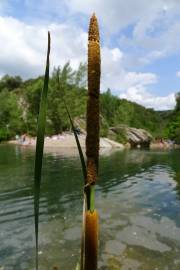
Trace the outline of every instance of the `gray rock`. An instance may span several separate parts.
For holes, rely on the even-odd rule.
[[[129,245],[132,245],[141,246],[148,249],[156,251],[163,252],[170,251],[171,249],[170,247],[165,244],[160,242],[156,237],[156,234],[151,232],[152,231],[148,231],[148,229],[138,227],[138,226],[133,225],[125,228],[120,232],[118,233],[116,238],[125,243]]]
[[[106,242],[105,250],[108,254],[113,255],[118,255],[122,254],[125,249],[126,249],[126,245],[120,242],[121,241],[114,240],[110,240]]]
[[[131,145],[131,147],[144,146],[149,146],[150,143],[153,138],[151,134],[147,131],[143,129],[139,129],[131,127],[129,127],[125,125],[120,125],[117,127],[111,127],[110,130],[111,134],[112,132],[116,134],[123,134],[126,138],[126,139]]]

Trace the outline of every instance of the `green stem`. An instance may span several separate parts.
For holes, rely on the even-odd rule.
[[[90,211],[93,212],[95,208],[95,189],[94,185],[91,185],[90,188]]]

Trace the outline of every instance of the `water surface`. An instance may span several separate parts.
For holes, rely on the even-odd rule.
[[[100,237],[99,270],[113,269],[134,270],[180,270],[180,168],[179,164],[180,156],[180,151],[145,151],[136,150],[132,151],[119,151],[100,157],[100,175],[96,191],[96,206],[100,215]],[[39,237],[40,243],[40,270],[51,270],[56,264],[61,269],[67,270],[74,269],[80,254],[81,217],[82,209],[82,174],[79,159],[74,149],[72,153],[65,154],[46,152],[44,160],[40,210],[40,233]],[[34,150],[16,146],[6,145],[0,145],[0,269],[8,270],[34,270],[34,238],[33,199],[32,192],[33,178]]]

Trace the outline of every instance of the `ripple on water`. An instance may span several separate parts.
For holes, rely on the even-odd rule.
[[[178,177],[179,157],[172,152],[154,153],[146,151],[125,151],[101,158],[102,170],[96,191],[96,204],[100,217],[100,235],[99,270],[108,270],[137,270],[180,270],[180,265],[179,255],[180,251],[180,222],[178,222],[180,210],[180,197]],[[40,251],[39,255],[40,261],[40,270],[50,270],[55,264],[61,269],[74,269],[80,255],[82,211],[82,175],[80,169],[79,159],[66,158],[49,154],[44,156],[44,171],[42,185],[39,234]],[[0,189],[0,266],[10,270],[34,270],[34,227],[32,186],[32,177],[33,159],[28,155],[27,151],[19,156],[14,157],[11,150],[11,160],[12,166],[4,164],[1,168]],[[12,163],[15,158],[16,164]]]

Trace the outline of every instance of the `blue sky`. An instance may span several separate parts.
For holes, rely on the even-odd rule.
[[[51,67],[64,64],[70,59],[72,67],[76,69],[80,62],[85,62],[87,57],[87,34],[89,19],[94,10],[99,20],[101,38],[102,71],[101,84],[101,91],[105,91],[109,86],[113,93],[121,98],[126,98],[148,107],[160,110],[173,108],[175,104],[174,94],[180,90],[180,0],[154,0],[150,1],[144,0],[88,0],[84,1],[80,0],[0,0],[0,77],[5,74],[16,75],[21,75],[24,79],[37,76],[43,73],[47,40],[47,31],[51,30],[52,42]]]

